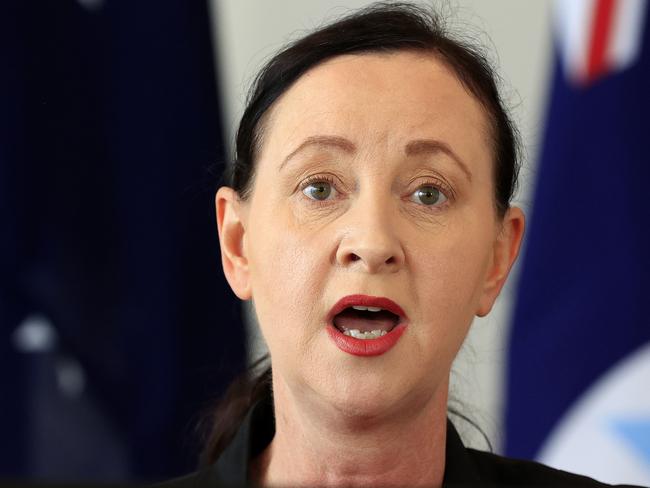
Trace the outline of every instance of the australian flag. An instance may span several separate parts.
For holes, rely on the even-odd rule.
[[[521,274],[509,352],[506,423],[506,454],[518,457],[535,458],[559,468],[589,475],[602,481],[650,485],[650,187],[650,10],[645,0],[559,0],[555,6],[556,58],[544,139]]]

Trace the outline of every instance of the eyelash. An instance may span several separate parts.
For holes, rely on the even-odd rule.
[[[301,184],[299,189],[303,190],[311,184],[319,182],[325,182],[329,183],[333,185],[335,184],[334,179],[331,175],[323,174],[325,175],[314,175],[307,177]]]
[[[451,201],[455,200],[456,195],[452,187],[440,179],[428,177],[429,178],[419,183],[416,189],[425,186],[433,186],[442,192],[448,201],[439,206],[432,206],[432,208],[438,208],[446,206]],[[330,175],[324,174],[320,175],[313,175],[308,177],[298,186],[301,193],[311,184],[325,182],[331,185],[336,191],[340,193],[335,182],[335,178]],[[318,200],[306,198],[312,203],[320,206],[324,206],[331,202],[331,200]],[[413,193],[412,191],[409,196]]]

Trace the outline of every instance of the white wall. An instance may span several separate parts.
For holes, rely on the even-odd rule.
[[[551,19],[551,0],[454,0],[434,3],[442,5],[443,11],[451,14],[452,25],[490,47],[498,69],[504,80],[504,93],[512,108],[513,115],[521,130],[527,155],[521,175],[521,190],[516,201],[530,214],[530,188],[534,180],[534,163],[542,130],[546,90],[549,79]],[[249,83],[264,60],[289,40],[314,27],[347,11],[371,3],[363,0],[211,0],[217,57],[220,64],[220,83],[224,102],[226,134],[231,142],[244,102]],[[502,441],[501,424],[505,342],[507,335],[516,279],[516,268],[492,312],[487,318],[475,320],[470,336],[456,363],[451,393],[463,403],[463,412],[477,422],[487,434],[498,452]],[[479,447],[486,446],[474,430],[456,422],[466,442]],[[262,345],[251,330],[252,356],[257,356]]]

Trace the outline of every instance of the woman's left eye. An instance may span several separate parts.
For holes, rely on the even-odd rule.
[[[412,194],[410,200],[424,205],[429,206],[439,205],[447,201],[447,197],[444,194],[440,189],[433,185],[424,185],[420,187]]]
[[[324,181],[317,181],[308,184],[302,191],[307,197],[313,200],[322,201],[327,200],[332,198],[336,195],[336,191],[331,183]]]

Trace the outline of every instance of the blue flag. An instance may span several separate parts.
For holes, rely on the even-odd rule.
[[[642,0],[582,0],[556,2],[557,51],[544,140],[528,233],[509,348],[506,411],[506,453],[511,456],[537,459],[563,469],[580,472],[605,481],[650,484],[650,213],[650,25],[647,4]]]
[[[245,365],[245,339],[239,304],[227,285],[220,268],[214,206],[219,168],[208,170],[225,157],[207,0],[199,1],[11,0],[0,2],[0,89],[0,411],[0,480],[26,478],[53,481],[145,481],[171,477],[195,469],[201,442],[193,433],[201,414]]]

